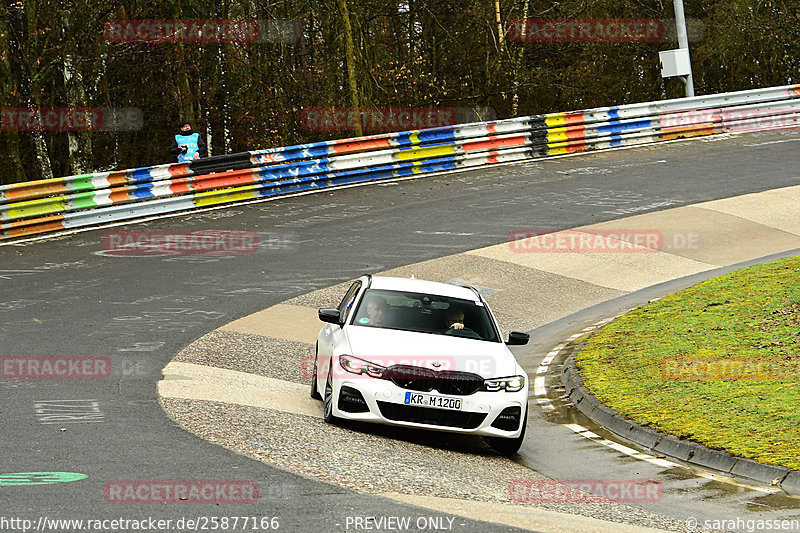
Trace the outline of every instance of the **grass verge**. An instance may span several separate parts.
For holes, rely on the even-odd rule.
[[[763,463],[800,469],[800,256],[755,266],[713,279],[641,307],[609,324],[590,339],[578,355],[577,364],[588,389],[605,404],[641,424]]]

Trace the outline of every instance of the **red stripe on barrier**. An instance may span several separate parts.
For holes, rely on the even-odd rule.
[[[39,218],[12,222],[2,225],[2,234],[11,237],[17,237],[53,231],[59,231],[65,229],[62,222],[65,217],[62,215],[55,215]]]
[[[63,181],[59,183],[43,183],[33,186],[29,183],[17,184],[12,184],[10,189],[6,191],[6,195],[9,199],[20,200],[25,200],[37,197],[59,194],[63,194],[67,192],[65,184]]]
[[[584,123],[584,112],[577,112],[575,113],[567,113],[564,117],[564,121],[565,125],[582,124]]]
[[[569,127],[565,129],[565,136],[570,140],[581,139],[585,139],[585,126],[581,125],[576,127]]]
[[[343,154],[387,148],[391,148],[392,146],[389,138],[377,138],[369,139],[365,141],[354,141],[338,143],[330,147],[333,153],[339,154]]]
[[[587,146],[586,146],[585,142],[575,143],[570,142],[567,146],[566,149],[567,153],[573,153],[587,150]]]
[[[170,176],[175,177],[181,177],[186,176],[190,174],[188,166],[188,163],[184,163],[179,165],[171,165],[168,169]]]
[[[491,138],[488,140],[470,143],[464,143],[461,147],[466,151],[481,151],[493,148],[516,146],[524,146],[527,138],[526,134],[507,138]]]
[[[129,192],[122,190],[124,191],[116,191],[112,192],[109,196],[110,201],[115,204],[118,203],[125,203],[134,199],[136,199],[127,193]]]
[[[245,185],[259,182],[257,175],[251,168],[246,170],[210,174],[195,178],[193,183],[195,191],[204,191],[214,189]]]
[[[112,172],[108,175],[107,180],[111,187],[118,186],[123,186],[128,184],[127,173],[124,171],[115,171],[117,172]]]
[[[189,193],[195,190],[195,189],[192,183],[192,178],[180,178],[172,181],[168,189],[174,194],[182,194]]]

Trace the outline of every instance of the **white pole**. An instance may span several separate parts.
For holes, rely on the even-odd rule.
[[[674,8],[679,49],[685,49],[689,58],[689,74],[684,78],[686,94],[687,97],[691,97],[695,96],[693,82],[693,78],[691,64],[691,59],[689,55],[689,50],[688,37],[685,19],[683,0],[674,0]]]

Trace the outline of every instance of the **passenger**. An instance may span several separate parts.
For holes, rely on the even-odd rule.
[[[368,319],[369,319],[368,325],[376,326],[380,326],[384,324],[386,312],[388,305],[386,299],[381,296],[373,296],[368,300],[366,310]]]

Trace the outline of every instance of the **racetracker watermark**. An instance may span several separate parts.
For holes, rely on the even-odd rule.
[[[662,483],[651,480],[627,479],[604,480],[598,479],[552,480],[515,479],[509,485],[509,497],[512,502],[519,503],[607,503],[611,502],[628,503],[651,503],[660,502],[663,498],[664,493]]]
[[[153,231],[112,231],[103,235],[104,255],[171,255],[186,254],[190,255],[205,254],[253,254],[259,249],[259,237],[257,233],[246,231],[231,230],[185,231],[151,230]]]
[[[279,517],[261,516],[222,516],[210,515],[204,516],[159,519],[151,516],[134,518],[84,518],[80,519],[39,517],[37,519],[0,516],[0,531],[7,532],[20,531],[24,533],[31,531],[45,532],[58,531],[74,532],[79,531],[150,531],[155,532],[178,531],[263,531],[280,529]]]
[[[744,380],[778,380],[797,375],[800,370],[800,363],[776,357],[726,357],[715,359],[704,357],[687,358],[683,357],[668,357],[660,359],[660,371],[662,379],[668,380],[687,381]]]
[[[672,41],[677,37],[674,20],[650,19],[559,19],[528,18],[511,20],[508,25],[508,37],[511,41],[532,43],[561,42],[572,42],[593,43],[602,42],[625,43],[650,43]],[[689,19],[687,23],[689,41],[697,41],[702,39],[704,34],[704,24],[696,19]]]
[[[208,19],[178,20],[112,20],[105,23],[104,36],[108,43],[183,43],[200,44],[223,43],[257,43],[276,42],[290,44],[297,42],[301,35],[301,28],[297,21],[276,19],[268,20],[230,20]]]
[[[701,240],[699,234],[694,232],[680,233],[666,233],[655,229],[593,229],[581,230],[527,229],[511,231],[509,235],[509,246],[512,252],[521,253],[653,253],[662,251],[699,249]]]
[[[759,108],[737,109],[683,110],[662,113],[660,117],[660,126],[665,131],[716,128],[720,128],[724,131],[731,132],[742,132],[795,127],[800,126],[800,117],[798,117],[797,109],[792,108],[772,107],[767,105]]]
[[[136,108],[1,108],[0,113],[0,131],[133,131],[141,129],[143,121],[143,116],[141,110]]]
[[[203,481],[189,480],[182,481],[110,481],[105,483],[103,491],[105,502],[113,504],[246,504],[257,503],[259,496],[259,491],[257,483],[253,481],[232,481],[210,480]]]
[[[309,131],[331,132],[336,131],[351,131],[360,126],[363,131],[376,132],[401,131],[449,126],[464,123],[496,119],[496,112],[490,108],[444,107],[434,108],[393,108],[362,108],[330,107],[304,109],[300,115],[300,123],[302,128]]]
[[[0,361],[1,370],[0,375],[3,379],[107,379],[111,374],[112,367],[110,358],[106,356],[1,356]]]

